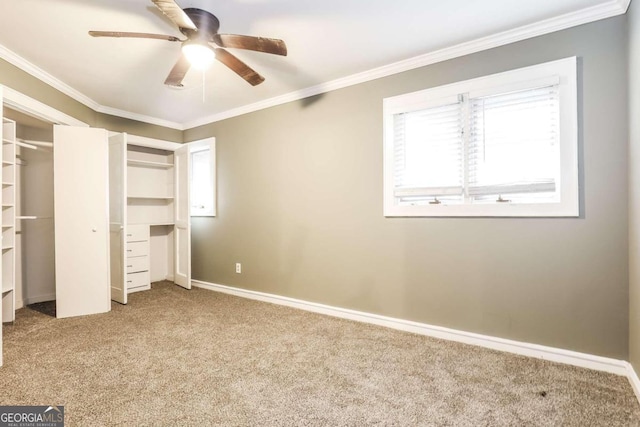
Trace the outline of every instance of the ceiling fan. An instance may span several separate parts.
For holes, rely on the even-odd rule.
[[[264,77],[259,74],[238,58],[224,48],[233,48],[249,50],[285,56],[288,54],[284,40],[243,35],[225,34],[218,34],[220,22],[212,13],[196,8],[189,8],[183,9],[173,0],[151,0],[165,15],[177,25],[181,33],[187,37],[183,40],[177,37],[159,34],[128,32],[96,31],[88,31],[92,37],[143,38],[180,42],[182,46],[182,54],[170,72],[164,83],[169,86],[182,87],[182,81],[191,67],[204,69],[215,59],[221,62],[253,86],[260,84],[264,81]],[[212,47],[211,43],[219,47]]]

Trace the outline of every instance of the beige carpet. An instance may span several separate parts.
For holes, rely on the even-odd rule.
[[[626,378],[357,323],[198,289],[188,291],[166,283],[158,283],[152,290],[131,295],[129,306],[114,305],[108,314],[59,320],[30,308],[18,311],[16,323],[4,327],[4,367],[0,369],[0,404],[65,405],[67,426],[173,426],[177,425],[272,426],[405,426],[422,425],[453,426],[640,425],[640,409]]]

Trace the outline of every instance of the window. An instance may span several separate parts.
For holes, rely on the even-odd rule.
[[[577,216],[579,212],[578,195],[576,57],[384,99],[384,212],[386,216]]]
[[[207,139],[190,143],[190,167],[191,171],[190,182],[190,195],[191,203],[190,216],[216,216],[215,200],[216,178],[215,167],[216,163],[215,158],[215,138]]]

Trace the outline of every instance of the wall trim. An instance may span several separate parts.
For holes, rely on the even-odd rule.
[[[110,107],[101,105],[99,105],[95,110],[96,112],[105,114],[151,124],[169,128],[182,131],[186,129],[183,124],[146,115],[131,112]]]
[[[631,2],[631,0],[618,0],[619,6],[624,12],[623,13],[623,14],[627,12]]]
[[[0,45],[0,57],[6,61],[20,69],[77,101],[94,110],[95,110],[101,105],[79,91],[68,85],[27,60],[18,55],[2,45]]]
[[[601,371],[628,377],[630,364],[626,361],[540,345],[495,337],[400,319],[332,306],[281,296],[195,280],[192,280],[192,286],[254,300],[281,305],[321,314],[385,327],[426,336],[469,344],[500,351]]]
[[[244,106],[183,123],[179,123],[122,110],[100,104],[0,44],[0,58],[10,63],[97,112],[157,125],[182,131],[226,119],[354,85],[440,62],[531,38],[626,13],[631,0],[610,0],[604,3],[555,17],[435,51],[363,72],[341,78]]]
[[[44,302],[50,301],[54,301],[56,298],[56,294],[55,293],[51,294],[45,294],[32,297],[28,298],[24,298],[21,300],[16,300],[16,310],[27,306],[28,305]]]
[[[640,380],[633,367],[630,362],[625,362],[627,366],[627,377],[631,385],[636,397],[640,403]]]

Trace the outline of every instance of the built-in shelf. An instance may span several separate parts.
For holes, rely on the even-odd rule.
[[[2,294],[9,292],[14,290],[13,287],[9,287],[9,285],[4,285],[8,287],[5,288],[3,285],[2,292]]]
[[[3,229],[10,228],[14,227],[14,225],[12,224],[3,224],[2,227]]]
[[[164,200],[172,200],[175,198],[172,196],[152,196],[132,195],[128,195],[127,198],[130,199],[145,199]]]
[[[15,163],[10,161],[4,160],[2,162],[3,165],[14,165]]]
[[[3,144],[13,144],[14,142],[14,141],[9,139],[3,138],[2,140]]]
[[[10,250],[14,248],[13,246],[3,246],[2,249],[2,251],[5,251]]]
[[[2,186],[5,187],[11,186],[16,184],[13,183],[11,182],[2,182]]]
[[[127,159],[127,164],[131,166],[139,166],[146,167],[163,168],[168,169],[173,167],[174,165],[173,164],[158,162],[147,161],[131,159]]]
[[[3,202],[2,207],[3,208],[7,208],[14,207],[14,204],[4,204]]]

